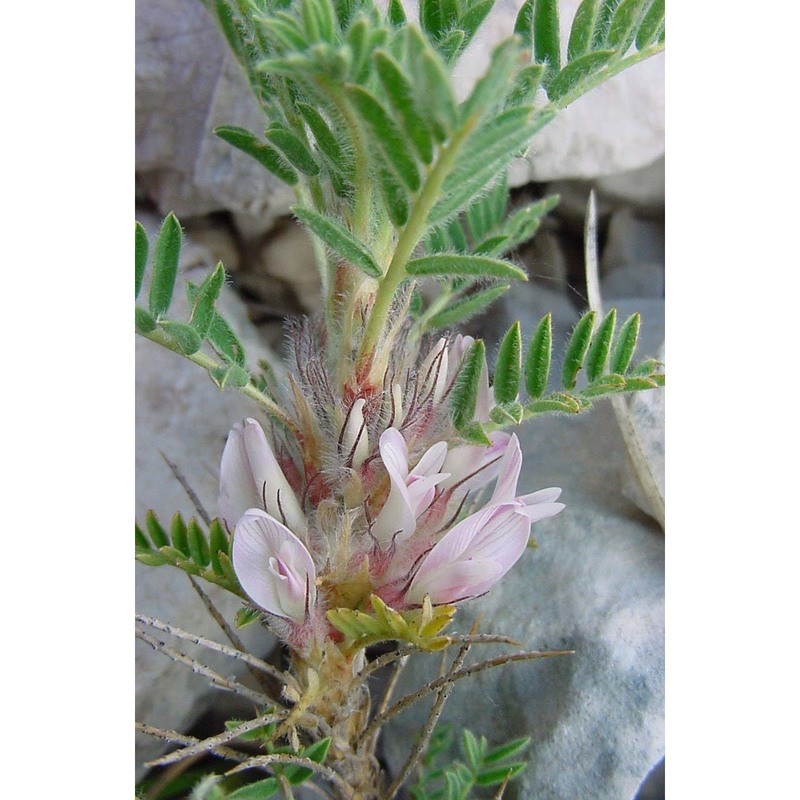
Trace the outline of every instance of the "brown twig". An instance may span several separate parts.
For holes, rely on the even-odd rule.
[[[251,768],[265,767],[275,763],[292,764],[310,769],[324,778],[337,787],[344,797],[349,799],[354,797],[354,790],[342,777],[331,768],[323,764],[318,763],[309,758],[285,753],[275,753],[266,755],[252,757],[230,770],[225,774],[231,774]]]
[[[211,679],[213,684],[246,697],[261,707],[275,703],[273,699],[267,695],[255,691],[232,679],[228,679],[196,660],[176,650],[165,643],[137,628],[136,636],[154,648],[178,662],[190,667],[193,671]]]
[[[185,745],[192,745],[202,741],[194,737],[182,734],[172,730],[158,728],[139,722],[135,723],[136,730],[147,735],[173,743]],[[227,747],[221,746],[210,748],[207,752],[218,756],[224,758],[241,762],[245,761],[250,756]]]
[[[146,763],[148,767],[162,766],[176,762],[195,755],[211,751],[237,738],[243,734],[283,718],[286,714],[278,713],[272,714],[260,715],[220,734],[201,740],[194,739],[192,743],[184,747]]]
[[[386,711],[379,715],[375,716],[365,731],[363,736],[369,736],[379,727],[396,715],[426,695],[437,690],[444,684],[453,682],[493,667],[515,662],[574,654],[571,650],[542,652],[533,651],[501,656],[485,660],[451,674],[435,679],[413,693],[407,695]]]
[[[199,635],[190,633],[171,624],[146,615],[136,613],[136,621],[172,635],[199,645],[241,661],[253,669],[263,672],[284,684],[294,680],[289,676],[272,665],[254,656],[245,650],[229,647]]]
[[[439,690],[421,732],[406,761],[387,792],[386,799],[392,800],[400,789],[419,761],[423,752],[427,747],[430,737],[441,714],[445,703],[454,687],[452,680],[443,684]],[[449,669],[444,677],[452,678],[461,668],[470,648],[470,643],[464,643]]]

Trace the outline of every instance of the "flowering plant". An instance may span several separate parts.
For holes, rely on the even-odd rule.
[[[409,780],[431,741],[436,722],[455,681],[486,667],[558,653],[518,653],[463,667],[471,645],[509,642],[503,636],[446,633],[459,604],[486,593],[521,559],[530,542],[531,526],[564,510],[556,487],[517,496],[522,457],[518,438],[504,429],[544,413],[579,413],[602,396],[659,387],[664,382],[658,361],[632,362],[640,320],[635,314],[617,328],[616,312],[587,312],[568,340],[558,388],[550,389],[552,335],[549,315],[541,321],[526,349],[518,322],[504,335],[490,376],[484,342],[451,331],[457,323],[482,310],[526,272],[507,257],[534,233],[556,198],[547,198],[508,215],[507,164],[558,111],[600,82],[663,48],[663,2],[581,2],[563,65],[556,2],[525,0],[513,36],[495,47],[488,70],[461,103],[455,97],[450,70],[493,6],[492,1],[421,2],[417,23],[393,0],[384,14],[367,1],[208,2],[270,122],[263,139],[236,126],[215,133],[296,189],[295,215],[313,238],[325,299],[322,315],[290,325],[286,361],[248,369],[243,347],[215,305],[226,280],[221,264],[199,285],[187,285],[191,314],[186,322],[169,318],[181,245],[180,223],[167,215],[149,258],[150,241],[142,225],[136,227],[136,297],[149,271],[148,305],[135,308],[138,334],[200,365],[221,389],[237,389],[254,401],[254,415],[232,428],[221,456],[218,514],[206,527],[175,517],[168,533],[153,513],[137,531],[137,559],[149,565],[171,564],[233,592],[244,601],[237,625],[260,621],[284,644],[288,664],[281,670],[244,651],[231,629],[233,648],[202,640],[276,682],[278,691],[257,690],[206,670],[214,682],[256,701],[258,715],[202,742],[141,725],[140,730],[178,742],[181,748],[151,763],[164,765],[206,751],[269,774],[250,786],[228,792],[215,777],[196,787],[195,797],[268,797],[310,779],[324,797],[392,799]],[[371,703],[368,676],[416,651],[443,650],[460,647],[445,676],[424,689],[435,697],[428,721],[398,775],[385,776],[376,757],[381,725],[417,698],[411,695],[390,706],[391,687],[376,710]],[[504,786],[520,766],[502,761],[522,748],[519,742],[492,761],[484,740],[466,739],[474,774],[451,779],[464,797],[472,784]],[[168,623],[139,615],[139,623],[185,638],[193,637]],[[235,750],[230,743],[250,736],[263,748],[256,756]],[[180,661],[182,655],[142,629],[139,637]],[[380,643],[395,643],[379,656],[373,648]]]

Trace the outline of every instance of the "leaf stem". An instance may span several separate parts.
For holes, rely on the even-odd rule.
[[[172,351],[203,368],[210,373],[224,365],[205,353],[201,351],[188,355],[182,351],[176,342],[163,331],[156,329],[147,333],[139,332],[141,336]],[[259,403],[268,414],[294,434],[299,433],[298,427],[290,417],[269,397],[252,384],[249,383],[242,387],[237,387],[243,394]]]

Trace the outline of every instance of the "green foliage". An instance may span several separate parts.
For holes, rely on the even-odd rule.
[[[530,744],[530,737],[517,738],[490,749],[486,737],[476,737],[469,728],[462,731],[459,742],[459,759],[445,762],[452,749],[454,736],[450,725],[440,725],[434,731],[424,755],[417,780],[410,790],[412,800],[468,800],[476,787],[501,787],[494,797],[502,796],[503,787],[526,767],[526,762],[520,759],[520,755]]]
[[[383,641],[397,641],[410,642],[421,650],[430,651],[440,650],[450,644],[450,638],[439,634],[449,624],[456,610],[454,606],[444,605],[433,607],[427,598],[422,608],[399,612],[389,607],[377,595],[370,595],[370,611],[341,608],[329,610],[326,616],[331,625],[343,634],[350,651],[355,652]]]
[[[146,512],[144,529],[137,524],[135,531],[137,560],[149,566],[172,565],[191,575],[197,576],[222,587],[242,598],[247,599],[235,575],[230,558],[231,539],[219,520],[213,520],[206,531],[194,517],[187,523],[178,512],[173,516],[168,533],[153,511]]]
[[[496,405],[491,413],[491,424],[498,427],[514,424],[537,414],[555,412],[575,414],[589,409],[595,399],[612,394],[646,390],[664,386],[664,378],[659,361],[649,358],[632,365],[640,326],[639,314],[633,314],[616,331],[616,310],[612,309],[597,326],[595,312],[587,312],[578,320],[567,343],[560,376],[561,387],[548,392],[551,376],[552,354],[552,323],[549,313],[539,322],[529,342],[523,364],[519,323],[513,324],[502,339],[495,365],[494,382],[494,398]],[[478,340],[472,346],[460,367],[450,401],[456,427],[465,437],[477,441],[486,436],[487,428],[474,419],[485,349],[482,341]],[[521,381],[527,393],[527,401],[516,402]],[[585,385],[576,389],[581,374],[585,377]]]

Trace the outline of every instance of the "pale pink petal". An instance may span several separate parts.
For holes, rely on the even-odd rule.
[[[414,604],[422,604],[426,595],[430,597],[432,603],[438,605],[450,603],[483,593],[484,589],[474,592],[475,588],[487,583],[487,588],[495,583],[501,576],[501,566],[495,563],[464,561],[445,565],[436,572],[414,581],[406,596],[407,601]]]
[[[311,555],[301,541],[283,524],[259,509],[251,509],[245,513],[236,525],[232,549],[232,558],[234,570],[244,590],[255,603],[270,613],[302,623],[306,617],[306,610],[312,608],[316,600],[316,573]]]
[[[422,476],[427,476],[435,473],[439,473],[448,453],[447,442],[438,442],[429,448],[421,458],[417,464],[411,471],[411,475]]]
[[[518,513],[516,504],[504,504],[483,509],[459,523],[440,540],[423,560],[409,587],[406,597],[411,603],[420,603],[427,593],[434,603],[450,602],[483,593],[505,574],[524,552],[529,539],[530,523],[525,515]]]
[[[230,431],[222,456],[220,472],[220,483],[218,503],[218,515],[226,524],[229,530],[233,530],[236,523],[246,509],[262,506],[261,492],[255,481],[245,447],[243,424],[239,423]]]
[[[379,448],[382,460],[390,476],[395,476],[404,482],[408,475],[408,451],[406,442],[399,430],[393,427],[387,429],[381,436],[379,442]]]
[[[261,499],[257,506],[263,508],[276,519],[285,519],[288,526],[298,533],[305,534],[307,527],[306,518],[295,495],[273,453],[260,424],[255,419],[247,419],[244,424],[244,443],[252,474]]]
[[[489,504],[508,502],[514,500],[522,464],[522,454],[517,436],[512,433],[499,466],[499,472],[496,486]]]
[[[369,454],[369,442],[367,433],[364,423],[363,409],[366,403],[365,399],[359,398],[353,404],[344,429],[342,439],[342,451],[347,455],[354,449],[352,466],[357,469],[366,459]]]
[[[562,492],[561,488],[555,487],[542,489],[526,495],[516,498],[526,505],[532,505],[538,503],[549,503],[558,499]]]
[[[450,449],[441,468],[442,472],[449,473],[450,477],[443,483],[442,488],[447,489],[457,485],[456,495],[460,495],[487,485],[499,474],[501,458],[508,445],[511,436],[504,432],[493,432],[489,437],[492,443],[489,447],[464,445]]]
[[[407,481],[407,495],[409,504],[416,519],[430,506],[435,496],[435,486],[445,480],[447,476],[446,474],[435,474],[430,476],[418,477],[412,474]]]

